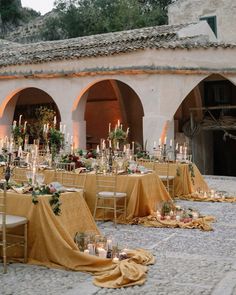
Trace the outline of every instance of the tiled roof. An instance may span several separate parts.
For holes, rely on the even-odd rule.
[[[84,57],[106,56],[145,49],[146,48],[168,48],[172,49],[179,48],[187,49],[196,48],[201,48],[218,47],[229,48],[236,47],[236,44],[229,44],[209,43],[206,36],[197,36],[193,37],[179,38],[178,31],[189,25],[183,24],[181,25],[168,25],[144,28],[132,30],[110,33],[70,39],[55,41],[50,41],[27,44],[18,44],[14,43],[3,47],[0,53],[0,66],[3,67],[8,65],[33,64],[52,61],[76,59]]]

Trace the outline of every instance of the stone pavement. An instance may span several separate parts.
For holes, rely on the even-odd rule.
[[[117,229],[113,227],[111,222],[102,223],[98,226],[104,234],[111,234],[123,247],[142,247],[151,251],[156,257],[156,264],[149,267],[148,278],[145,285],[119,289],[104,289],[93,286],[91,275],[85,273],[51,269],[43,267],[19,264],[10,264],[7,275],[2,274],[2,265],[0,265],[0,295],[89,295],[95,294],[134,295],[138,294],[155,295],[186,295],[191,294],[236,295],[236,203],[207,203],[180,201],[181,205],[199,209],[201,213],[216,216],[217,222],[213,224],[214,232],[202,232],[197,230],[145,228],[140,226],[119,225]],[[228,191],[236,195],[236,178],[226,178],[206,177],[207,181],[212,188]]]

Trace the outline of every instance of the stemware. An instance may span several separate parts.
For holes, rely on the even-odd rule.
[[[37,173],[36,176],[36,183],[37,181],[38,185],[42,185],[44,181],[45,177],[44,174],[40,173],[41,174]]]
[[[26,171],[26,177],[29,183],[32,179],[33,177],[33,171],[29,170],[31,171]]]

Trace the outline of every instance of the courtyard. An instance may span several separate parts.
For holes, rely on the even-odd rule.
[[[0,295],[61,295],[118,294],[131,294],[164,295],[168,294],[175,295],[201,294],[226,295],[236,295],[236,226],[235,203],[219,203],[178,201],[182,206],[196,208],[205,215],[212,215],[216,217],[216,221],[213,225],[213,231],[203,232],[197,229],[190,230],[186,229],[150,228],[133,225],[118,225],[116,230],[111,222],[103,222],[98,224],[99,228],[104,235],[112,235],[118,243],[122,241],[123,246],[133,248],[142,248],[147,249],[156,256],[156,263],[149,268],[145,285],[118,289],[98,288],[92,284],[92,276],[86,273],[56,269],[50,269],[40,266],[19,264],[15,263],[10,265],[7,274],[3,274],[1,264],[0,275],[1,286]],[[236,177],[204,176],[210,188],[221,190],[223,189],[232,195],[236,195]]]

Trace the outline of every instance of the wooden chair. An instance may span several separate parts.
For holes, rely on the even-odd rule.
[[[105,215],[106,211],[112,211],[113,213],[113,217],[112,219],[116,227],[117,219],[117,213],[123,213],[125,218],[126,216],[127,200],[127,194],[123,192],[117,192],[117,169],[116,171],[108,174],[102,174],[96,173],[96,198],[94,212],[94,219],[96,219],[96,214],[98,209],[102,209],[103,211],[103,220],[106,220]]]
[[[174,197],[174,180],[175,176],[174,175],[170,175],[170,163],[168,159],[167,158],[165,162],[157,163],[155,163],[155,167],[154,169],[156,173],[157,173],[159,177],[162,181],[171,197]]]
[[[24,248],[24,263],[28,262],[27,261],[27,226],[28,222],[27,218],[20,216],[10,215],[6,214],[6,200],[7,196],[6,187],[6,182],[4,182],[4,191],[0,193],[0,234],[1,238],[0,242],[0,246],[2,249],[2,256],[3,260],[4,272],[5,274],[7,271],[7,253],[6,253],[8,248],[18,246],[23,246]],[[12,234],[7,234],[9,229],[17,228],[20,226],[24,226],[24,235]]]

